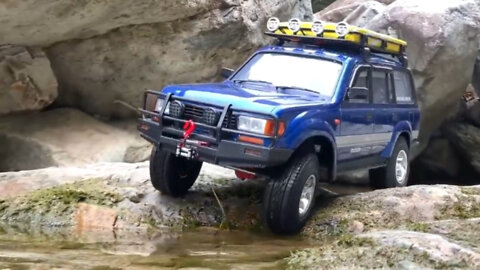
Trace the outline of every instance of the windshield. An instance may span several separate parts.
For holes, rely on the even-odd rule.
[[[330,98],[333,96],[335,89],[342,67],[340,63],[317,58],[294,55],[269,53],[261,53],[252,58],[232,79],[234,81],[248,81],[270,83],[278,88],[310,91]]]

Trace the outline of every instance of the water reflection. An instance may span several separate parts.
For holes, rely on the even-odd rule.
[[[140,269],[197,267],[215,269],[257,269],[265,267],[282,268],[283,258],[288,257],[291,251],[313,245],[309,241],[299,238],[284,238],[258,233],[234,231],[222,231],[215,229],[203,229],[179,233],[170,231],[164,231],[146,234],[137,234],[133,232],[125,232],[117,233],[112,239],[107,231],[77,236],[38,234],[27,234],[10,229],[4,229],[0,236],[0,268],[21,269],[49,269],[53,268],[72,269],[114,269],[119,268]]]

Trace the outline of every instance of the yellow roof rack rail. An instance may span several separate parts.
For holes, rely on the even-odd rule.
[[[377,53],[389,54],[399,58],[405,66],[407,61],[405,54],[405,50],[408,42],[398,39],[363,28],[349,25],[345,22],[335,23],[328,23],[320,21],[308,22],[303,22],[296,18],[292,19],[287,22],[281,22],[276,18],[270,18],[267,23],[267,35],[278,38],[282,42],[287,41],[320,46],[327,45],[340,45],[348,47],[354,47]]]

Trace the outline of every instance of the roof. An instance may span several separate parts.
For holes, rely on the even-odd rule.
[[[346,50],[342,48],[322,48],[314,46],[309,47],[301,44],[289,43],[291,44],[279,46],[268,46],[260,49],[258,52],[268,52],[287,53],[291,53],[306,56],[312,56],[325,58],[336,61],[344,63],[349,61],[360,62],[365,62],[363,55],[357,51],[351,50]],[[372,53],[368,61],[369,63],[376,64],[386,65],[394,67],[401,67],[403,66],[400,61],[394,58],[384,56],[378,54]]]

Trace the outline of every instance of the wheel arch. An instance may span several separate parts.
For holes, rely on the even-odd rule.
[[[411,147],[412,131],[412,127],[410,123],[408,122],[400,122],[396,127],[393,132],[391,140],[384,150],[381,155],[384,158],[390,158],[392,154],[396,144],[399,138],[402,137],[405,139],[409,148]]]
[[[321,134],[315,134],[307,138],[301,142],[295,147],[296,151],[295,150],[294,155],[306,151],[310,151],[314,150],[317,156],[320,163],[327,165],[328,173],[328,177],[327,181],[332,181],[336,178],[337,164],[337,156],[336,145],[333,139],[328,135],[319,133]]]

